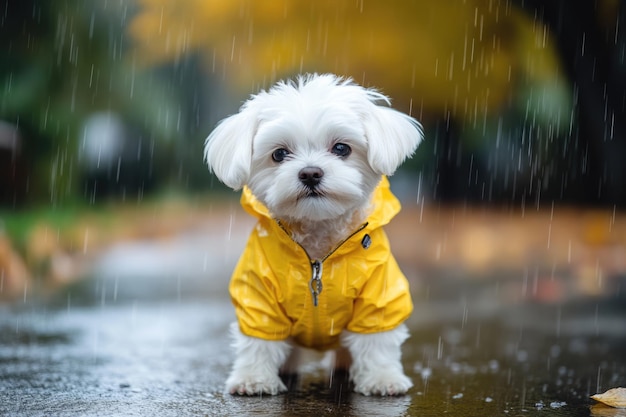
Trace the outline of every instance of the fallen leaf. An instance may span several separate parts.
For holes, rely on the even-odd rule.
[[[602,394],[598,394],[591,396],[591,398],[612,407],[617,408],[626,408],[626,388],[620,388],[616,388],[610,389]]]

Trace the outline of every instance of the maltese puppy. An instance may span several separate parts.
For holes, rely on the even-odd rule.
[[[337,352],[337,358],[348,358],[334,365],[348,369],[355,391],[367,395],[403,395],[412,385],[401,365],[401,345],[409,336],[404,323],[413,310],[408,283],[390,252],[387,238],[382,228],[400,209],[400,204],[390,191],[387,179],[416,148],[422,139],[422,128],[416,120],[388,107],[389,99],[378,91],[361,87],[349,79],[329,74],[299,76],[295,81],[281,82],[246,101],[238,113],[223,120],[207,138],[204,151],[208,166],[223,183],[235,190],[243,188],[242,206],[258,220],[233,274],[229,288],[238,322],[233,326],[235,361],[225,387],[230,393],[243,395],[276,394],[287,390],[279,374],[293,371],[293,359],[300,348]]]

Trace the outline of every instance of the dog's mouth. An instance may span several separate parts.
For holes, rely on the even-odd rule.
[[[325,193],[317,188],[310,188],[306,187],[301,193],[299,193],[297,200],[299,201],[305,199],[314,198],[312,199],[323,198],[326,196]]]

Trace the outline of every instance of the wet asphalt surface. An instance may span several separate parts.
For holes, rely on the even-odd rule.
[[[626,383],[626,278],[613,280],[613,290],[603,297],[572,296],[554,303],[508,296],[522,285],[518,276],[507,277],[500,274],[472,279],[439,271],[420,271],[409,274],[416,309],[407,323],[412,335],[402,348],[405,370],[415,384],[406,396],[381,398],[353,394],[344,374],[330,377],[316,370],[289,381],[289,393],[273,397],[236,397],[222,392],[232,358],[227,329],[235,317],[227,295],[227,281],[246,234],[231,234],[229,227],[227,242],[214,236],[196,240],[187,237],[159,248],[152,243],[113,249],[94,266],[94,278],[45,296],[35,285],[21,300],[0,306],[0,416],[263,416],[601,416],[626,417],[626,411],[597,405],[589,396]]]
[[[172,281],[172,297],[152,293],[142,298],[119,283],[113,292],[111,281],[93,280],[44,300],[35,294],[15,304],[3,306],[0,311],[0,416],[104,416],[261,415],[280,416],[317,415],[340,416],[529,416],[626,416],[626,411],[594,405],[589,395],[626,383],[626,309],[623,294],[603,299],[578,299],[555,305],[532,303],[508,303],[493,295],[502,285],[494,282],[455,282],[442,277],[434,284],[418,286],[415,311],[408,324],[413,334],[404,347],[404,364],[415,385],[406,396],[390,398],[366,397],[352,393],[344,375],[330,378],[316,371],[291,381],[290,393],[274,397],[238,397],[222,393],[232,355],[226,330],[234,317],[224,286],[201,292],[199,283],[189,285],[189,292],[181,291],[181,283]]]

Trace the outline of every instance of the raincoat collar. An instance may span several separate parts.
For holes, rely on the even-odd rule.
[[[400,211],[401,207],[400,203],[390,190],[390,185],[386,176],[383,176],[372,195],[373,210],[367,219],[367,229],[374,229],[388,224],[395,215]],[[259,219],[274,219],[266,206],[255,197],[247,186],[243,190],[241,198],[241,205],[249,214]]]

